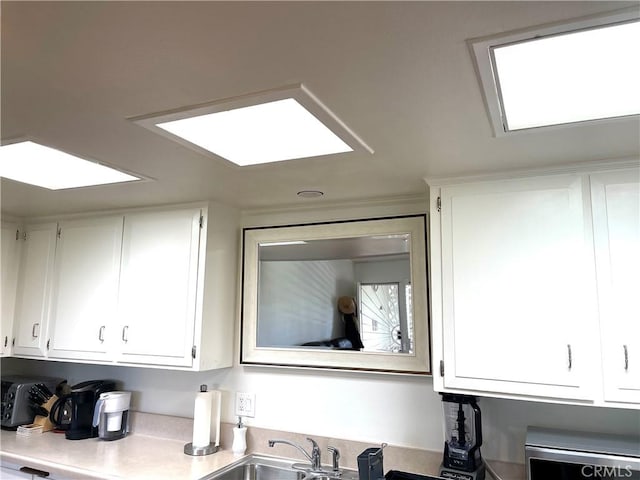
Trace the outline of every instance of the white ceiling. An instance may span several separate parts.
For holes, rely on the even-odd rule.
[[[153,181],[53,192],[2,179],[2,211],[15,215],[38,215],[214,199],[244,208],[304,204],[420,194],[425,190],[423,177],[452,176],[640,156],[640,125],[637,117],[623,121],[568,127],[498,138],[492,134],[466,39],[628,7],[638,2],[280,2],[2,2],[1,129],[3,142],[20,136],[150,177]],[[302,82],[374,151],[239,168],[223,160],[206,157],[131,122],[128,118],[234,97]],[[307,189],[325,191],[322,199],[297,199],[296,192]]]

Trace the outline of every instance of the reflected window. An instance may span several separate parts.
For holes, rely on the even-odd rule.
[[[408,352],[412,351],[411,328],[411,309],[410,284],[405,285],[404,298],[400,296],[401,289],[399,283],[369,283],[359,285],[360,332],[365,351]]]
[[[413,334],[414,330],[413,319],[412,296],[412,292],[411,283],[405,283],[405,305],[407,306],[406,310],[407,332],[407,341],[408,343],[407,350],[413,353],[414,349],[414,341]]]

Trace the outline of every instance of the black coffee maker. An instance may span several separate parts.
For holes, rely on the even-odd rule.
[[[55,425],[57,430],[64,430],[66,439],[73,440],[77,440],[96,437],[98,436],[98,428],[93,426],[93,419],[95,406],[97,401],[102,393],[116,390],[116,385],[114,381],[110,380],[90,380],[72,386],[70,393],[60,396],[53,405],[50,412],[50,419]]]

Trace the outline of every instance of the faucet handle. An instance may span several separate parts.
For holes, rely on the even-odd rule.
[[[309,437],[307,439],[312,445],[312,452],[311,456],[312,470],[317,471],[321,470],[321,451],[316,441]]]
[[[339,467],[340,452],[337,448],[332,446],[328,446],[328,451],[332,453],[332,460],[333,470],[336,472],[340,470]]]

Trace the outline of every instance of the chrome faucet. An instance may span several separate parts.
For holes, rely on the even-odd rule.
[[[332,453],[332,465],[334,473],[340,475],[341,470],[340,472],[339,464],[340,454],[339,450],[335,447],[331,446],[328,446],[328,451]]]
[[[286,440],[276,439],[272,440],[268,440],[269,447],[274,447],[275,444],[280,443],[289,445],[294,447],[300,451],[311,463],[311,470],[315,472],[322,471],[321,466],[321,451],[317,443],[312,439],[307,437],[307,439],[312,445],[312,449],[311,454],[307,453],[307,452],[304,448],[297,444]]]

